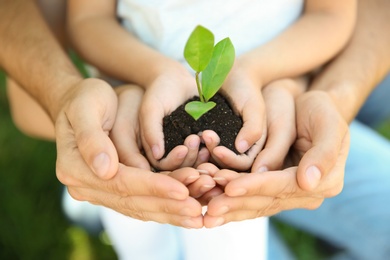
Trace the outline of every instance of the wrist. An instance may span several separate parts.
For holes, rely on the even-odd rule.
[[[187,69],[180,63],[174,60],[167,57],[160,55],[163,57],[160,57],[153,62],[150,67],[149,70],[148,76],[146,77],[144,82],[140,83],[145,89],[148,89],[156,80],[162,76],[165,76],[180,77],[183,75],[189,75],[189,73]]]
[[[335,81],[328,84],[326,88],[318,89],[312,88],[308,91],[320,91],[324,93],[329,96],[337,108],[342,117],[348,122],[351,122],[358,112],[361,106],[363,105],[365,98],[368,94],[359,93],[358,89],[359,89],[356,85],[351,82],[345,81]]]
[[[257,90],[261,90],[264,86],[263,82],[263,78],[262,78],[260,73],[257,73],[255,69],[248,63],[247,63],[245,59],[239,58],[235,60],[235,62],[232,69],[228,75],[224,85],[223,84],[222,89],[227,90],[226,88],[230,86],[242,85],[246,85],[255,87]]]

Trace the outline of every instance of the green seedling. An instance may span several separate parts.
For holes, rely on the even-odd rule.
[[[230,39],[226,38],[220,41],[214,46],[214,36],[212,32],[203,26],[198,25],[191,34],[185,46],[184,53],[184,57],[188,63],[195,72],[195,78],[200,101],[192,101],[187,103],[184,110],[196,120],[216,106],[216,103],[210,100],[218,91],[225,80],[233,65],[235,57],[235,49]]]

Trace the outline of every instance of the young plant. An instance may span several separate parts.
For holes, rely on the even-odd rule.
[[[186,104],[185,111],[196,120],[216,106],[216,103],[210,100],[219,90],[231,69],[233,65],[235,57],[235,49],[230,39],[226,38],[220,41],[214,46],[214,36],[212,32],[203,26],[198,25],[191,34],[185,46],[184,53],[184,57],[188,63],[195,72],[196,83],[199,95],[200,101],[192,101]]]

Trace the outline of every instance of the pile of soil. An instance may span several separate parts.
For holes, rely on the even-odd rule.
[[[235,139],[243,124],[242,118],[236,114],[225,97],[218,93],[210,100],[216,102],[216,106],[197,120],[194,120],[183,108],[188,101],[199,100],[199,98],[195,97],[189,100],[179,107],[169,115],[164,117],[163,122],[163,129],[165,144],[165,152],[164,157],[175,147],[184,143],[185,138],[192,134],[198,134],[205,130],[212,130],[217,133],[221,140],[219,145],[227,147],[238,154],[238,152],[234,146]]]

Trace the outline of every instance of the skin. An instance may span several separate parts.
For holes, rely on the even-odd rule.
[[[298,76],[317,67],[331,58],[344,46],[351,34],[354,22],[356,2],[352,0],[340,2],[335,0],[324,3],[317,1],[306,1],[304,15],[294,25],[268,44],[238,57],[235,65],[223,87],[224,92],[232,99],[234,107],[243,118],[244,124],[236,139],[236,147],[239,152],[243,153],[252,147],[247,154],[236,155],[227,149],[209,150],[214,161],[221,166],[247,171],[265,143],[267,132],[264,102],[260,91],[262,87],[277,79]],[[197,94],[194,79],[181,64],[164,56],[141,42],[130,33],[124,30],[116,20],[115,11],[115,1],[93,1],[89,0],[77,1],[69,1],[69,15],[68,30],[74,46],[86,60],[104,72],[116,78],[139,85],[145,89],[145,95],[141,106],[140,115],[141,134],[144,148],[148,159],[154,166],[163,169],[172,169],[179,166],[192,166],[197,159],[192,152],[200,142],[193,137],[193,150],[189,149],[189,144],[177,147],[176,158],[187,162],[173,165],[161,159],[164,152],[163,136],[161,123],[164,116],[170,113],[189,98]],[[201,136],[208,147],[213,147],[215,139]],[[101,52],[102,47],[111,51]],[[280,160],[271,164],[280,164]],[[295,47],[291,49],[290,42]],[[300,60],[298,65],[295,60]]]
[[[365,8],[359,9],[358,29],[348,47],[316,80],[332,78],[331,84],[324,82],[321,88],[314,84],[308,92],[295,99],[298,140],[288,160],[291,167],[281,171],[242,175],[234,171],[224,170],[220,171],[210,164],[201,164],[198,168],[208,173],[206,174],[184,168],[187,178],[178,181],[163,175],[152,174],[146,170],[136,170],[121,165],[109,185],[97,177],[83,158],[82,153],[86,153],[86,158],[90,158],[84,143],[92,143],[99,140],[85,141],[82,137],[87,135],[96,137],[101,134],[107,135],[102,129],[112,118],[109,102],[105,101],[107,97],[117,101],[117,97],[107,85],[101,84],[102,97],[96,97],[106,108],[88,108],[84,117],[80,117],[78,108],[86,101],[90,102],[90,96],[75,94],[92,89],[86,83],[99,86],[97,80],[93,82],[82,81],[81,87],[77,86],[78,92],[72,92],[81,99],[70,102],[64,113],[57,129],[63,129],[63,141],[59,148],[59,175],[71,188],[74,197],[107,205],[140,219],[179,224],[186,226],[198,227],[202,224],[211,227],[234,221],[272,214],[291,207],[314,208],[318,207],[324,198],[338,194],[342,188],[344,168],[348,146],[348,133],[345,115],[353,115],[352,111],[357,110],[358,102],[352,102],[353,109],[345,109],[345,100],[342,105],[337,105],[337,90],[344,94],[350,86],[358,86],[362,88],[357,95],[365,90],[369,93],[373,83],[378,81],[389,69],[388,58],[388,35],[382,32],[384,22],[389,16],[384,12],[390,8],[383,8],[385,2],[377,1],[361,1]],[[191,205],[192,201],[187,201],[188,192],[196,197],[204,203],[209,202],[209,210],[202,222],[198,215],[199,204],[191,208],[190,216],[197,216],[183,219],[173,204],[168,213],[156,213],[158,206],[151,201],[147,206],[145,200],[129,200],[137,194],[154,194],[158,197],[159,191],[162,198],[172,196],[165,201],[169,204],[169,199],[177,199],[187,205]],[[199,174],[209,176],[223,188],[224,194],[210,182],[208,190],[195,182],[200,179]],[[284,115],[271,105],[274,96],[271,92],[267,97],[269,110],[268,114]],[[369,63],[366,58],[356,64],[356,58],[369,46]],[[361,19],[363,13],[367,12],[371,13],[374,9],[380,19]],[[378,40],[366,42],[370,37],[357,36],[367,31],[374,32]],[[308,168],[313,165],[320,169],[320,175],[306,173]],[[91,125],[76,131],[77,123],[81,124],[84,120],[91,121]],[[141,184],[136,187],[128,187],[126,183],[130,183],[135,175]],[[1,63],[8,71],[12,71],[0,50]],[[356,78],[351,73],[350,67],[340,65],[351,65],[353,60],[356,65]],[[314,122],[318,122],[322,125],[333,126],[312,128]],[[186,175],[179,171],[174,171],[171,176],[179,176]],[[149,207],[135,214],[137,206]],[[309,118],[306,113],[312,108],[316,108]],[[147,188],[150,182],[153,188],[148,193]],[[0,35],[4,35],[4,27],[0,27]],[[77,163],[73,165],[66,164],[70,160]],[[29,14],[34,14],[34,9],[30,9]],[[365,81],[359,75],[366,75]],[[295,96],[295,91],[291,91],[291,96]],[[73,171],[74,175],[66,174]],[[16,51],[13,57],[18,57]],[[136,141],[133,147],[138,147]],[[190,187],[189,191],[184,186]]]
[[[196,169],[185,168],[172,172],[172,176],[181,176],[175,179],[167,175],[155,174],[148,170],[119,165],[117,151],[108,134],[112,128],[117,115],[118,105],[118,96],[109,84],[97,79],[83,79],[51,33],[33,1],[11,0],[0,1],[0,38],[5,40],[0,41],[0,63],[3,69],[42,107],[55,127],[57,147],[57,158],[56,171],[58,179],[67,186],[71,195],[76,199],[106,206],[135,218],[144,220],[183,226],[190,228],[198,228],[203,226],[200,203],[190,196],[186,185],[192,184],[191,179],[196,179],[200,174]],[[187,181],[181,177],[196,176]]]
[[[389,2],[381,0],[373,1],[363,1],[359,2],[359,9],[356,29],[350,42],[340,55],[325,68],[315,79],[309,90],[295,99],[297,131],[297,138],[292,151],[287,158],[288,164],[294,166],[280,171],[266,172],[259,174],[240,174],[236,172],[223,170],[219,172],[209,168],[208,170],[213,173],[217,182],[224,187],[224,194],[214,197],[210,200],[207,214],[204,219],[205,227],[212,227],[240,220],[272,215],[283,210],[294,208],[303,208],[314,209],[320,206],[324,198],[335,196],[342,190],[344,171],[349,145],[348,123],[352,120],[368,95],[390,70],[390,38],[386,27],[389,23]],[[268,114],[282,114],[275,107],[267,106]]]

